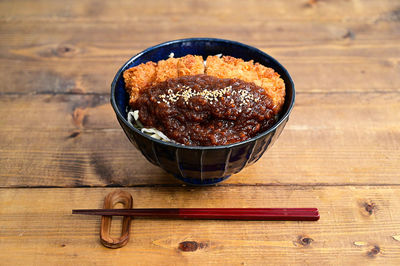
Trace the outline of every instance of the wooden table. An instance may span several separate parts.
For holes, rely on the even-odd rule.
[[[203,1],[82,1],[0,1],[0,187],[0,264],[38,265],[101,264],[186,265],[222,264],[245,265],[278,264],[353,264],[400,265],[400,3],[395,1]],[[260,48],[279,60],[291,73],[297,87],[297,99],[291,118],[280,138],[259,162],[218,185],[210,187],[190,187],[184,185],[148,162],[129,142],[118,124],[109,102],[110,83],[118,68],[133,55],[150,46],[172,39],[201,36],[218,37],[240,41]],[[115,250],[104,248],[99,241],[99,217],[71,215],[73,208],[100,208],[106,194],[116,189],[120,187],[134,195],[134,207],[318,207],[322,216],[319,222],[284,222],[132,220],[132,238],[125,248]],[[118,220],[112,228],[117,236]]]

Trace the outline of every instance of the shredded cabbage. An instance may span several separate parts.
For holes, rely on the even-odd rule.
[[[131,125],[140,130],[144,133],[156,139],[162,140],[168,142],[174,142],[165,135],[165,134],[158,130],[154,128],[145,128],[143,124],[139,121],[139,110],[133,110],[135,111],[130,110],[128,113],[127,118],[128,116],[128,121]]]

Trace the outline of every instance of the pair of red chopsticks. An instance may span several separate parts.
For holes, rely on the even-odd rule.
[[[151,218],[187,219],[200,219],[223,220],[253,220],[276,221],[315,221],[319,220],[319,213],[317,208],[154,208],[150,209],[89,209],[73,210],[72,213],[75,214],[100,215],[105,216],[125,216]]]

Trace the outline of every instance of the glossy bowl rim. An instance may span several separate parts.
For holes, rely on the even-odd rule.
[[[252,46],[235,41],[216,38],[185,38],[165,42],[152,46],[138,53],[128,60],[117,72],[111,84],[111,96],[110,98],[111,104],[119,120],[132,130],[151,141],[171,147],[192,150],[214,150],[232,148],[253,142],[267,135],[278,128],[280,124],[287,120],[293,108],[295,100],[295,88],[293,80],[287,70],[276,59],[259,49]],[[190,41],[204,41],[228,43],[240,46],[249,49],[254,50],[272,61],[282,69],[283,73],[279,73],[282,77],[282,74],[286,75],[292,86],[292,97],[289,106],[287,110],[272,127],[250,139],[232,144],[215,146],[189,146],[181,144],[177,144],[156,139],[144,133],[132,126],[122,114],[117,105],[115,98],[115,92],[117,81],[119,77],[128,65],[144,54],[160,47],[176,43],[187,42]]]

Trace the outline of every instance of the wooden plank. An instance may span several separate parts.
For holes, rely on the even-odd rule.
[[[21,1],[13,9],[7,1],[1,3],[8,12],[0,28],[0,78],[3,82],[0,88],[0,93],[61,92],[84,92],[108,93],[111,80],[120,66],[136,53],[148,47],[168,40],[186,37],[215,36],[244,42],[257,47],[274,56],[288,68],[300,90],[311,92],[334,91],[398,91],[400,86],[399,63],[400,34],[395,9],[390,3],[372,2],[356,4],[345,2],[339,6],[319,2],[317,8],[305,8],[306,11],[293,10],[288,17],[298,17],[295,23],[286,17],[279,19],[270,19],[268,15],[272,12],[279,18],[286,12],[278,12],[256,2],[249,4],[249,8],[233,17],[227,14],[225,19],[215,15],[214,3],[210,3],[203,8],[203,13],[186,16],[184,22],[164,8],[164,2],[153,2],[134,4],[121,3],[126,9],[114,4],[112,9],[105,3],[96,14],[95,20],[89,8],[95,6],[91,1],[69,6],[62,3],[50,3],[44,8],[29,8],[29,2]],[[177,9],[172,7],[179,17],[182,13],[187,13],[190,7],[190,2]],[[330,14],[340,14],[341,20],[323,21]],[[294,4],[275,2],[272,6],[281,6],[283,11]],[[161,8],[152,17],[148,14],[157,4]],[[125,15],[111,11],[116,8],[123,11]],[[366,17],[355,16],[359,13],[366,14]],[[144,13],[130,12],[130,8]],[[350,12],[347,19],[342,12]],[[321,23],[315,23],[316,15]],[[42,12],[46,12],[52,15],[47,17]],[[64,11],[72,14],[63,16]],[[228,14],[234,9],[227,9]],[[258,12],[264,13],[257,17]],[[43,1],[39,6],[48,2]]]
[[[285,187],[275,186],[252,187],[169,188],[131,188],[123,189],[133,194],[135,208],[164,207],[318,207],[322,218],[317,222],[299,222],[197,221],[133,219],[130,242],[123,249],[111,250],[103,247],[99,242],[99,217],[72,215],[71,210],[77,208],[100,208],[106,194],[114,190],[110,188],[66,189],[0,189],[0,196],[0,247],[8,252],[0,252],[1,263],[10,264],[41,264],[60,265],[77,263],[81,265],[92,264],[119,265],[127,263],[154,265],[166,263],[170,265],[183,264],[199,265],[210,264],[241,264],[261,265],[267,262],[278,265],[323,263],[329,265],[353,264],[358,265],[395,265],[400,263],[400,243],[392,237],[400,234],[400,186],[374,187]],[[184,249],[178,247],[185,242],[191,241],[192,245]]]
[[[201,1],[193,0],[176,2],[155,0],[141,1],[118,0],[110,2],[91,0],[71,1],[0,1],[0,186],[0,264],[12,265],[129,264],[161,265],[246,264],[256,265],[271,264],[282,265],[305,264],[348,265],[400,265],[400,185],[398,180],[400,151],[400,52],[399,3],[391,0],[373,1],[289,1]],[[117,69],[131,56],[149,46],[171,39],[207,36],[237,40],[260,48],[275,57],[286,66],[294,78],[298,92],[296,106],[281,137],[260,161],[218,186],[199,188],[186,187],[147,161],[128,141],[117,122],[108,99],[110,83]],[[105,195],[115,189],[103,186],[133,186],[125,189],[133,195],[135,207],[319,207],[322,219],[317,222],[281,222],[134,220],[132,226],[132,239],[124,249],[108,250],[99,243],[99,217],[73,216],[70,211],[75,208],[100,208]],[[112,230],[118,232],[116,219]]]
[[[175,22],[163,21],[149,17],[138,17],[133,25],[130,21],[109,22],[95,21],[33,21],[29,22],[19,21],[4,21],[0,30],[1,41],[0,47],[4,49],[2,54],[10,49],[29,48],[39,50],[42,54],[29,56],[31,57],[53,57],[57,56],[71,57],[78,52],[85,57],[96,51],[97,46],[99,54],[102,58],[111,52],[114,57],[115,49],[121,47],[142,50],[151,45],[170,40],[188,37],[215,37],[231,39],[244,42],[261,48],[266,47],[284,47],[292,45],[323,44],[340,44],[345,48],[355,44],[362,44],[366,42],[383,45],[383,41],[399,41],[399,31],[396,21],[384,21],[374,24],[367,23],[363,21],[345,22],[316,23],[312,21],[300,21],[295,23],[286,21],[267,21],[263,18],[256,18],[242,22],[235,20],[222,22],[213,17],[200,21],[195,17],[188,17],[184,24]],[[43,49],[52,45],[61,45],[63,44],[76,45],[78,49],[85,45],[84,50],[74,51],[53,51]],[[110,51],[102,51],[101,48],[109,46]]]
[[[111,2],[106,2],[93,0],[71,1],[67,4],[57,1],[41,0],[34,3],[28,0],[19,0],[17,1],[1,1],[0,6],[0,18],[7,20],[21,20],[25,21],[38,20],[73,19],[82,19],[94,21],[106,21],[135,20],[139,17],[154,17],[161,18],[165,17],[174,18],[175,21],[189,18],[188,14],[193,17],[215,17],[223,21],[228,21],[233,19],[243,21],[256,18],[264,17],[270,20],[300,21],[305,20],[332,21],[365,20],[370,21],[398,9],[398,4],[394,1],[386,0],[377,2],[372,0],[366,1],[348,1],[344,0],[331,2],[327,1],[298,1],[294,4],[291,0],[279,1],[270,1],[266,4],[254,0],[244,3],[231,0],[215,1],[200,1],[191,0],[182,2],[174,1],[165,2],[161,0],[139,1],[119,0]]]
[[[0,99],[0,166],[0,187],[51,186],[64,186],[68,187],[118,185],[130,186],[152,184],[180,184],[176,180],[148,162],[129,142],[118,124],[107,97],[100,95],[28,95],[24,96],[12,95],[8,96],[2,95]],[[400,170],[400,127],[398,122],[400,118],[400,93],[368,93],[304,94],[300,93],[289,122],[278,141],[274,145],[256,164],[245,169],[222,184],[280,184],[284,185],[297,184],[307,185],[324,184],[328,185],[399,184],[398,174]]]
[[[120,66],[132,56],[141,50],[156,43],[151,42],[136,44],[137,48],[130,47],[130,42],[125,42],[124,47],[113,47],[113,44],[104,44],[100,46],[89,44],[61,44],[57,42],[49,45],[39,45],[19,47],[14,49],[3,50],[3,57],[0,61],[0,78],[3,82],[0,88],[0,93],[109,93],[111,82]],[[399,64],[400,40],[386,44],[376,43],[349,44],[344,43],[326,44],[285,45],[273,44],[269,46],[264,44],[258,47],[275,57],[287,68],[292,76],[299,92],[339,92],[356,91],[360,92],[389,91],[399,91],[400,85]],[[66,53],[71,55],[61,55],[57,53]]]

